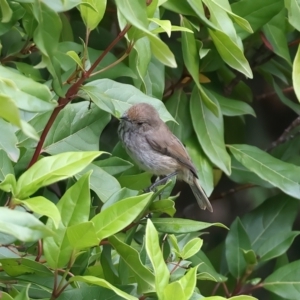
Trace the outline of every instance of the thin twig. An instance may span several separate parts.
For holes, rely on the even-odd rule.
[[[37,248],[38,252],[36,257],[35,260],[36,262],[40,262],[40,259],[42,255],[43,251],[43,247],[42,240],[38,240]]]
[[[32,158],[28,166],[29,169],[37,160],[42,150],[43,145],[47,135],[55,120],[60,111],[76,96],[80,87],[87,78],[89,78],[94,70],[103,59],[109,52],[125,35],[131,27],[131,25],[126,25],[122,31],[118,35],[111,43],[101,54],[97,59],[92,65],[88,71],[82,73],[81,78],[71,86],[64,97],[60,97],[58,101],[58,105],[53,111],[43,131],[34,153]]]
[[[275,95],[276,95],[278,94],[274,91],[273,91],[269,93],[266,93],[259,95],[254,98],[257,100],[261,100],[271,97]],[[294,91],[294,87],[292,86],[285,88],[281,91],[284,93],[289,93]]]

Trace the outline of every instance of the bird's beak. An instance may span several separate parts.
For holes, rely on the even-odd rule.
[[[121,119],[119,120],[123,120],[128,121],[128,117],[127,116],[123,116],[119,118]]]

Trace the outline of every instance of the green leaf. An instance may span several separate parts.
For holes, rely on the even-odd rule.
[[[103,279],[92,276],[74,276],[69,279],[69,282],[85,282],[91,284],[98,285],[104,287],[113,291],[119,296],[127,300],[137,300],[139,299],[135,297],[128,294],[117,288],[111,284],[107,281]]]
[[[47,0],[43,0],[44,3],[54,11],[57,12],[62,12],[70,10],[82,2],[82,0],[69,0],[67,1],[63,0],[57,1]],[[26,0],[24,1],[28,2],[30,1]],[[36,0],[32,1],[33,2]]]
[[[133,167],[133,164],[128,161],[122,159],[118,157],[109,157],[109,158],[102,160],[94,162],[95,166],[96,165],[111,175],[114,175],[119,174]]]
[[[0,178],[1,184],[0,182],[0,187],[3,186],[2,184],[6,176],[10,174],[11,175],[13,176],[14,172],[14,169],[11,161],[8,156],[4,150],[0,150]],[[12,191],[10,190],[9,190],[10,192]],[[14,182],[16,181],[15,179]]]
[[[10,21],[12,17],[13,13],[13,12],[8,3],[6,0],[2,0],[0,3],[0,5],[2,16],[1,22],[4,23],[6,23]]]
[[[227,174],[230,174],[230,157],[227,152],[225,146],[224,140],[223,123],[223,119],[220,113],[218,117],[214,114],[202,103],[201,99],[201,95],[198,89],[194,87],[191,98],[190,110],[195,131],[202,149],[212,162]]]
[[[242,0],[231,4],[232,11],[237,15],[247,20],[250,24],[254,33],[257,31],[283,9],[284,3],[282,0],[264,0],[263,5],[260,1],[246,0]],[[242,28],[237,28],[237,34],[243,39],[249,36],[249,32],[244,31]]]
[[[90,189],[94,191],[101,200],[102,202],[106,202],[113,194],[121,189],[121,187],[119,183],[116,179],[116,178],[112,176],[101,168],[96,165],[97,164],[91,163],[83,170],[76,175],[74,176],[78,179],[79,178],[88,171],[92,171],[92,172],[90,180]],[[101,178],[101,180],[98,179]]]
[[[253,33],[253,31],[248,21],[235,14],[231,11],[231,7],[228,1],[222,1],[210,0],[206,2],[209,3],[209,1],[210,1],[216,5],[217,6],[218,6],[226,12],[236,23],[237,24],[246,31],[250,33]]]
[[[295,236],[295,232],[292,232],[292,226],[295,220],[299,206],[299,202],[296,200],[281,193],[280,195],[267,199],[264,203],[246,215],[242,219],[242,223],[250,239],[252,248],[262,260],[267,260],[271,258],[279,256],[287,250],[291,241]]]
[[[234,277],[238,279],[243,276],[247,266],[245,259],[244,260],[243,250],[251,250],[251,245],[250,240],[239,218],[236,218],[230,227],[230,230],[225,241],[225,254],[229,271]]]
[[[11,174],[7,174],[4,179],[0,184],[0,189],[6,192],[11,192],[14,196],[16,193],[16,179],[14,175],[10,173]]]
[[[138,251],[132,247],[124,243],[115,236],[111,236],[109,239],[110,244],[114,247],[127,266],[132,272],[134,276],[142,293],[146,293],[155,292],[155,277],[153,273],[146,267],[142,263]]]
[[[222,58],[229,66],[238,71],[242,73],[249,78],[253,78],[253,74],[249,64],[242,51],[224,32],[218,31],[209,30],[209,33],[219,53]]]
[[[19,73],[14,69],[13,69],[6,67],[0,66],[0,74],[1,74],[0,78],[4,78],[8,80],[13,82],[20,90],[26,93],[42,100],[46,102],[44,104],[47,108],[50,102],[52,109],[54,106],[55,101],[51,101],[52,97],[51,93],[49,89],[46,85],[36,82],[30,78],[27,77]]]
[[[194,232],[208,228],[212,226],[216,226],[221,227],[228,229],[227,228],[226,226],[220,223],[208,223],[191,220],[176,218],[152,218],[151,220],[154,225],[159,232],[170,233],[185,233]]]
[[[58,115],[47,136],[43,147],[44,151],[52,155],[70,151],[97,151],[99,148],[99,137],[111,118],[109,114],[99,109],[99,108],[93,104],[89,110],[87,102],[81,102],[79,103],[69,104]]]
[[[159,298],[163,298],[164,290],[167,286],[169,281],[170,275],[169,271],[165,263],[160,247],[158,233],[152,223],[150,219],[147,220],[145,239],[145,246],[147,254],[151,262],[152,266],[154,270],[155,278],[155,282],[156,292]]]
[[[170,216],[174,216],[175,212],[176,212],[175,205],[174,201],[167,199],[163,200],[152,202],[149,208],[150,211],[153,212],[165,213],[169,215]]]
[[[127,110],[134,104],[143,102],[148,103],[154,106],[158,111],[163,121],[174,120],[170,114],[165,108],[163,104],[160,100],[148,96],[144,94],[140,91],[131,85],[119,83],[108,79],[102,79],[100,80],[96,80],[85,85],[81,89],[84,93],[89,98],[101,109],[113,115],[118,118]]]
[[[201,248],[203,244],[203,240],[199,238],[195,238],[191,240],[185,245],[180,253],[181,257],[185,260],[196,254]]]
[[[147,206],[151,200],[152,193],[148,193],[134,197],[127,198],[120,201],[116,203],[102,211],[91,220],[94,224],[97,231],[97,237],[101,240],[110,236],[118,232],[123,229],[134,221],[143,211]]]
[[[208,280],[218,282],[224,282],[228,279],[226,277],[216,272],[213,266],[209,260],[206,256],[203,251],[200,250],[197,254],[190,258],[188,260],[192,262],[192,266],[198,266],[198,271],[199,275],[197,277],[198,279],[203,280]]]
[[[77,224],[88,222],[90,211],[91,200],[90,198],[89,181],[90,173],[83,176],[71,187],[67,190],[58,203],[57,207],[61,215],[61,221],[57,230],[55,227],[52,220],[48,220],[47,227],[55,231],[56,235],[44,239],[43,244],[46,259],[49,266],[55,269],[64,267],[68,262],[73,251],[67,236],[67,228]]]
[[[293,66],[293,70],[292,74],[293,84],[294,90],[299,102],[300,102],[300,46],[298,46],[298,49],[296,55],[294,59]]]
[[[273,186],[277,187],[287,194],[292,196],[300,200],[300,190],[299,177],[300,167],[282,161],[273,157],[267,153],[255,147],[247,145],[231,145],[228,146],[230,150],[237,160],[247,168],[256,174],[261,178],[272,184]]]
[[[193,136],[185,142],[185,145],[188,152],[196,168],[199,181],[201,186],[204,190],[207,195],[209,196],[212,192],[214,188],[214,181],[213,166],[204,153],[201,147],[200,146],[196,136]]]
[[[29,289],[31,284],[29,284],[25,287],[27,288],[23,288],[14,299],[17,300],[30,300],[29,295],[28,297]]]
[[[219,103],[222,114],[226,116],[238,116],[247,114],[251,115],[255,117],[256,116],[255,112],[251,106],[247,103],[246,102],[237,100],[229,99],[221,95],[210,90],[209,93],[213,94]]]
[[[196,286],[197,274],[197,266],[193,268],[191,268],[189,269],[186,274],[177,281],[180,285],[181,286],[184,293],[184,298],[180,298],[183,299],[191,299],[191,297],[193,293]],[[166,299],[170,299],[170,297],[166,297]]]
[[[0,116],[1,117],[12,124],[21,128],[23,128],[22,127],[19,110],[18,109],[12,98],[8,97],[9,96],[1,95],[0,93],[0,103],[1,107]]]
[[[23,212],[9,209],[8,208],[0,207],[0,232],[12,235],[17,239],[26,242],[34,242],[40,239],[45,236],[51,235],[54,233],[49,229],[40,221],[35,217],[27,212]]]
[[[85,222],[73,225],[67,228],[67,235],[71,246],[75,249],[82,249],[99,245],[100,240],[99,240],[97,236],[96,229],[93,222],[89,221],[91,222]]]
[[[170,20],[162,20],[155,18],[149,18],[147,19],[154,23],[160,26],[163,31],[161,32],[166,32],[169,38],[171,35],[171,25],[172,27]]]
[[[199,80],[199,56],[195,38],[192,33],[186,32],[182,32],[182,47],[183,57],[185,65],[192,77],[202,96],[201,101],[204,101],[206,106],[216,115],[218,115],[218,109],[215,103],[210,100],[205,94],[200,85]],[[192,26],[188,20],[182,17],[181,20],[181,25],[191,30],[192,30]]]
[[[55,107],[56,103],[55,102],[53,103],[47,102],[35,96],[29,94],[20,90],[13,80],[7,79],[2,79],[0,82],[0,89],[2,96],[10,99],[14,102],[17,107],[23,110],[33,112],[41,112],[51,110]]]
[[[186,94],[182,89],[178,89],[180,90],[175,91],[173,95],[169,97],[165,104],[168,110],[176,121],[178,123],[173,122],[169,122],[168,125],[169,128],[184,144],[188,137],[189,138],[192,133],[193,129],[189,108],[188,101]]]
[[[0,149],[3,149],[6,153],[8,155],[9,159],[16,163],[19,158],[20,152],[16,145],[18,141],[15,135],[15,131],[12,125],[9,123],[0,118],[0,126],[1,130],[0,143]]]
[[[40,215],[44,215],[52,219],[53,222],[56,229],[58,228],[59,223],[61,219],[60,213],[55,204],[44,197],[40,196],[36,196],[38,197],[35,197],[23,200],[15,200],[16,203],[25,205],[26,206],[32,211]]]
[[[168,299],[180,300],[181,299],[189,299],[185,297],[183,288],[178,281],[174,281],[166,286],[163,291],[163,294],[159,299],[167,300]]]
[[[134,175],[123,175],[117,179],[122,187],[126,187],[130,189],[137,190],[141,190],[146,188],[150,186],[151,184],[151,180],[152,174],[145,172],[142,173]]]
[[[285,6],[288,11],[288,20],[291,25],[299,31],[300,31],[300,5],[298,1],[296,0],[284,0]]]
[[[271,45],[273,49],[274,53],[286,60],[290,65],[291,63],[291,58],[290,56],[288,44],[286,40],[286,34],[285,30],[286,24],[285,19],[286,13],[285,9],[283,9],[276,15],[263,27],[263,31],[268,41]]]
[[[24,258],[20,258],[20,257],[16,259],[1,259],[1,264],[3,269],[9,276],[14,277],[27,274],[35,274],[42,277],[52,277],[53,273],[44,265],[38,262],[36,262],[30,259]]]
[[[85,71],[81,60],[78,55],[75,51],[71,50],[72,51],[68,51],[66,54],[73,59],[76,63],[81,69],[83,71]]]
[[[81,5],[79,5],[81,16],[86,26],[89,30],[94,30],[98,25],[102,19],[104,15],[106,7],[107,1],[108,0],[84,0]]]
[[[10,295],[4,292],[2,292],[2,300],[14,300]]]
[[[272,292],[285,299],[295,300],[299,300],[300,275],[299,271],[300,267],[300,261],[297,260],[278,269],[264,280],[263,285],[264,288]]]
[[[258,299],[251,296],[243,295],[239,295],[241,296],[236,296],[228,298],[220,297],[221,296],[217,296],[205,297],[201,299],[203,300],[258,300]]]
[[[76,174],[86,167],[90,163],[97,157],[104,152],[91,151],[89,152],[68,152],[49,157],[45,157],[38,161],[30,168],[21,175],[17,182],[17,193],[16,197],[20,199],[24,199],[31,195],[41,187],[49,185],[53,183],[70,177]]]
[[[149,20],[148,22],[147,17],[146,2],[138,2],[134,3],[129,0],[116,0],[116,3],[118,10],[127,21],[135,27],[139,30],[143,32],[143,35],[146,35],[149,39],[151,47],[151,51],[156,58],[164,64],[172,68],[176,68],[177,67],[175,59],[173,54],[167,45],[155,35],[148,30],[148,26]]]

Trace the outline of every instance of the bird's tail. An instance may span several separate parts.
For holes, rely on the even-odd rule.
[[[198,204],[200,208],[205,210],[206,208],[211,212],[213,212],[213,209],[204,191],[201,187],[196,177],[193,178],[193,183],[190,184],[190,186],[196,199]]]

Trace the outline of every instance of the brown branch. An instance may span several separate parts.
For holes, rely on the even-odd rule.
[[[92,65],[88,71],[82,73],[81,78],[71,86],[64,97],[60,97],[58,101],[59,105],[55,108],[50,117],[43,131],[34,153],[32,158],[28,166],[29,169],[37,160],[40,154],[47,135],[55,120],[60,111],[71,101],[75,98],[78,91],[80,87],[87,78],[89,78],[94,70],[103,59],[109,52],[125,35],[128,31],[132,25],[126,25],[122,31],[118,35],[111,43],[102,53]]]
[[[237,192],[243,190],[255,187],[257,185],[251,184],[244,184],[231,189],[225,192],[223,192],[213,197],[210,197],[210,200],[215,200],[224,198]]]
[[[38,252],[36,257],[35,260],[36,262],[40,262],[40,259],[42,255],[43,251],[43,245],[41,240],[38,240],[38,249],[37,247]]]
[[[278,94],[274,91],[271,92],[262,94],[255,97],[256,100],[261,100],[271,97],[275,95],[276,95]],[[292,86],[285,88],[281,91],[284,93],[289,93],[294,91],[294,87]]]
[[[300,125],[300,116],[299,116],[287,127],[278,139],[273,142],[272,143],[272,144],[264,151],[269,152],[279,145],[285,142],[286,142],[289,137],[292,130],[296,127]]]

